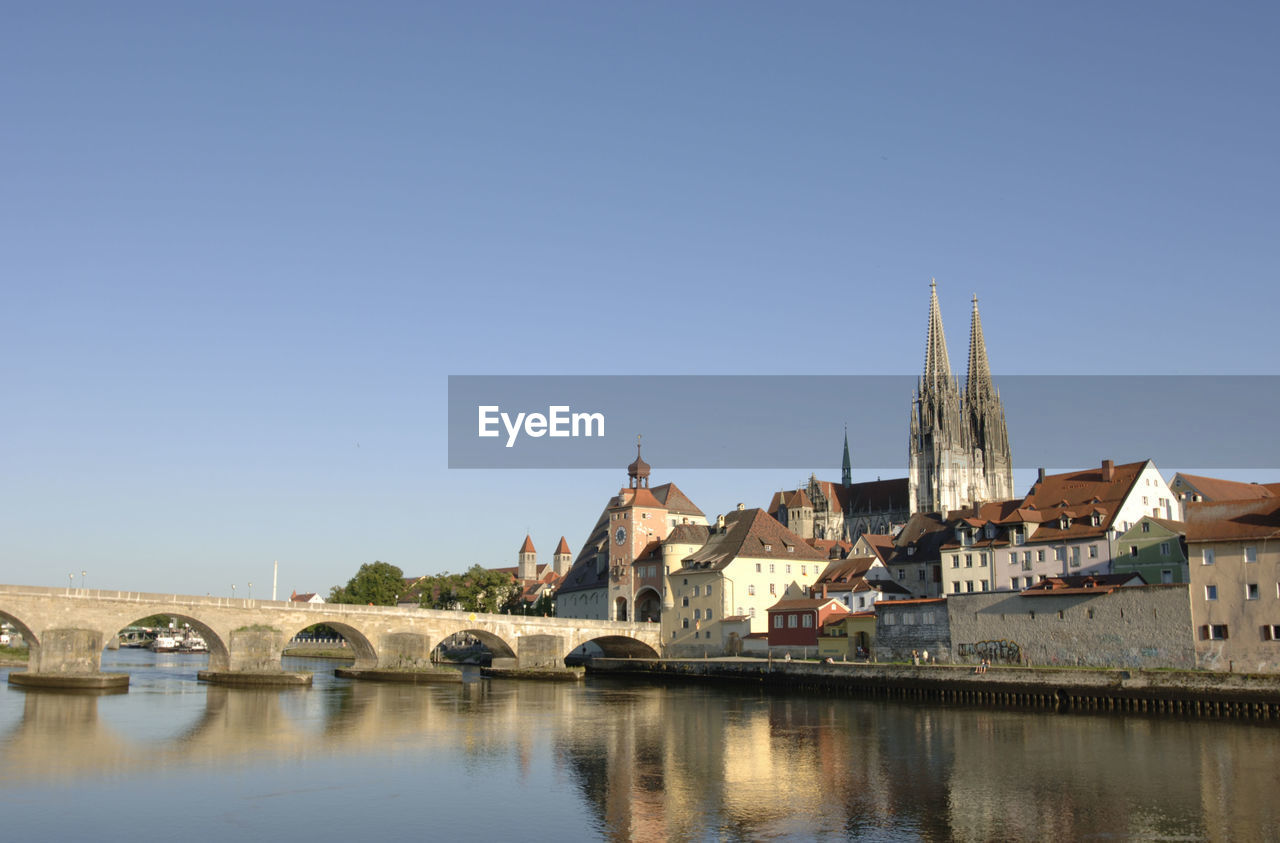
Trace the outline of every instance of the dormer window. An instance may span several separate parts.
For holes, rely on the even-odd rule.
[[[1099,513],[1096,512],[1091,515],[1091,525],[1095,527],[1100,526],[1101,522],[1101,517]]]
[[[914,555],[914,553],[916,549],[914,546],[909,546],[907,549],[907,555],[909,556]]]
[[[995,525],[989,522],[985,526],[984,531],[985,537],[989,539],[994,538],[995,534]]]
[[[1060,529],[1066,530],[1070,527],[1071,521],[1069,517],[1064,514],[1060,520]]]

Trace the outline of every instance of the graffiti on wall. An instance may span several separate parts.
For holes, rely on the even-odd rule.
[[[960,658],[971,657],[977,659],[985,659],[991,662],[1014,664],[1020,663],[1022,658],[1022,651],[1020,646],[1016,641],[1002,640],[983,641],[967,644],[959,644],[957,652]]]

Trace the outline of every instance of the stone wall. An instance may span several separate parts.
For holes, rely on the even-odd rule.
[[[975,663],[986,657],[993,664],[1016,664],[1138,668],[1170,668],[1191,669],[1196,666],[1189,597],[1186,584],[1123,587],[1108,593],[1030,596],[1015,591],[953,595],[947,602],[954,662]]]
[[[945,599],[921,601],[880,601],[876,603],[876,630],[872,656],[877,661],[911,661],[913,651],[922,654],[927,653],[932,661],[947,662],[952,660],[952,636],[948,621],[948,605]]]

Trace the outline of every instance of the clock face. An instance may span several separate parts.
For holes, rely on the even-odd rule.
[[[614,537],[616,544],[621,545],[625,542],[627,534],[626,527],[618,527],[615,533]]]

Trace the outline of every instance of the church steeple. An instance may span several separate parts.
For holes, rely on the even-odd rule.
[[[641,436],[637,434],[637,456],[635,461],[628,466],[629,485],[631,489],[648,488],[649,482],[649,476],[651,468],[641,457]]]
[[[847,424],[844,433],[843,459],[842,466],[842,485],[846,488],[851,487],[851,461],[847,431]]]
[[[965,396],[966,403],[972,408],[982,404],[994,396],[993,388],[978,306],[978,299],[975,293],[972,302],[972,310],[968,366]]]
[[[953,377],[950,365],[945,336],[936,289],[936,280],[931,280],[931,293],[924,373],[926,385],[935,388],[948,386]]]

